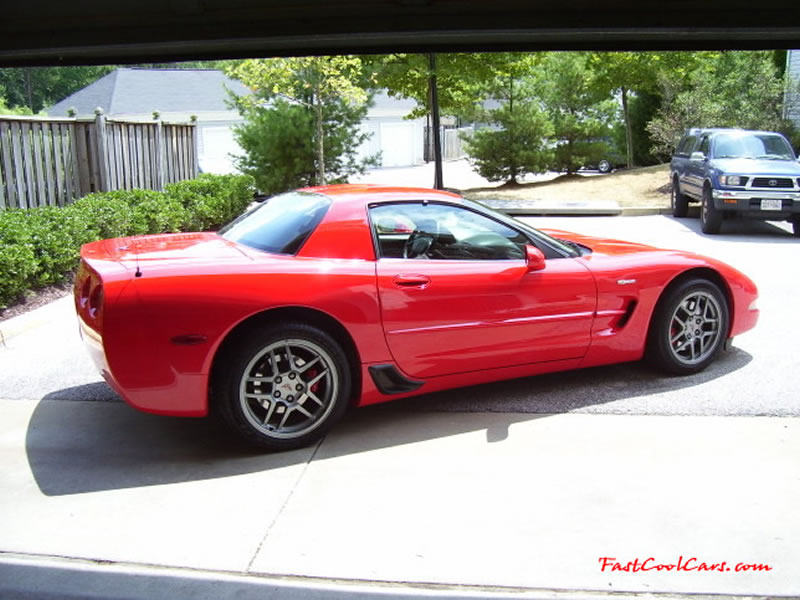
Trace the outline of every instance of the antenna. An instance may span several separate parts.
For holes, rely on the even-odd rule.
[[[135,254],[136,268],[135,277],[138,278],[142,276],[142,273],[140,269],[139,260],[139,256],[137,244],[137,237],[135,234],[133,239],[134,245],[134,250]]]

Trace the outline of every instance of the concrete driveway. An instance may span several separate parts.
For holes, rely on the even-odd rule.
[[[799,596],[800,532],[800,407],[792,375],[800,364],[794,298],[800,297],[800,283],[789,269],[800,259],[800,243],[779,226],[745,223],[716,238],[701,235],[695,221],[657,217],[536,219],[537,224],[697,250],[732,263],[754,278],[762,291],[760,327],[737,340],[737,349],[704,374],[689,378],[661,378],[634,364],[477,387],[357,411],[315,448],[263,456],[240,449],[210,422],[143,415],[122,404],[94,373],[78,341],[68,299],[0,326],[7,335],[0,361],[0,597],[68,589],[72,582],[104,582],[102,597],[147,597],[158,581],[207,581],[270,582],[272,597],[310,597],[309,587],[327,592],[446,597],[576,597],[631,593]]]

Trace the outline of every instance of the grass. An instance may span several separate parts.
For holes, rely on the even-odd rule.
[[[623,208],[636,207],[652,207],[665,208],[669,207],[669,164],[622,170],[604,176],[592,176],[580,174],[562,175],[551,181],[512,185],[506,185],[494,188],[476,188],[461,191],[465,197],[478,201],[486,199],[504,199],[516,201],[545,201],[552,202],[579,201],[615,202]]]

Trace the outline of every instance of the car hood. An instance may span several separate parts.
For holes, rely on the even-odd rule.
[[[617,256],[635,253],[650,252],[666,252],[664,250],[643,244],[618,240],[588,236],[571,232],[543,228],[541,231],[555,238],[568,240],[591,249],[594,254],[610,256]]]
[[[739,173],[744,174],[751,173],[767,175],[800,176],[800,163],[788,160],[766,160],[739,158],[733,159],[713,159],[712,166],[726,173]]]

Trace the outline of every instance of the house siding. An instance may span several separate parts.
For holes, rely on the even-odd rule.
[[[787,88],[785,102],[784,116],[793,121],[796,125],[800,126],[800,87],[800,54],[800,50],[789,50],[787,53],[787,63],[786,67],[787,83]]]

